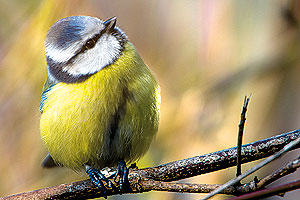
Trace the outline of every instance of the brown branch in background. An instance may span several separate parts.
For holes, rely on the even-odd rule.
[[[245,96],[244,100],[244,104],[242,109],[240,122],[239,125],[238,135],[237,150],[237,169],[236,176],[242,175],[241,174],[241,160],[242,142],[243,136],[245,123],[246,119],[246,115],[248,104],[250,100],[251,95],[251,93],[249,97]],[[240,184],[239,182],[238,184]]]
[[[204,155],[177,161],[154,167],[141,169],[130,169],[129,180],[131,186],[129,190],[124,193],[140,193],[149,191],[151,187],[151,182],[157,184],[159,183],[155,181],[163,181],[167,182],[172,181],[179,180],[231,167],[236,165],[237,147],[228,149]],[[0,198],[1,200],[29,198],[36,199],[57,199],[92,198],[104,196],[100,191],[91,184],[89,180],[85,180],[68,184],[64,184],[57,186],[24,193],[6,197]],[[249,144],[243,145],[242,150],[242,163],[245,163],[267,157],[281,150],[285,145],[298,138],[300,138],[300,129],[262,140],[257,141]],[[108,188],[108,196],[121,193],[119,191]],[[299,148],[300,146],[294,147]]]
[[[144,189],[148,191],[164,191],[171,192],[190,193],[207,193],[211,191],[212,191],[220,186],[220,184],[201,184],[181,183],[169,182],[157,181],[150,180],[146,181],[141,181],[140,184],[143,188]],[[242,188],[230,187],[223,191],[223,194],[231,194],[229,195],[236,194],[240,194],[243,192],[239,191]]]
[[[259,163],[253,167],[249,170],[235,178],[232,179],[215,190],[211,192],[204,198],[202,199],[204,200],[208,199],[223,191],[225,189],[235,184],[246,177],[253,173],[264,166],[277,159],[285,153],[297,146],[299,146],[300,142],[300,138],[298,138],[285,146],[284,147],[284,148],[267,158],[263,161]]]
[[[277,170],[271,174],[267,176],[262,179],[257,183],[257,187],[258,189],[263,188],[267,185],[268,185],[273,182],[283,177],[296,171],[300,166],[300,157],[298,157],[298,158],[290,162],[289,162],[283,167]]]
[[[245,195],[238,196],[238,197],[231,198],[228,200],[241,199],[249,199],[256,198],[261,197],[259,198],[266,197],[265,195],[270,193],[278,192],[275,194],[280,194],[284,191],[282,191],[282,187],[274,187],[278,189],[278,191],[274,190],[274,188],[273,188],[269,190],[264,190],[263,192],[259,192],[263,190],[258,190],[263,188],[267,185],[283,177],[296,171],[300,166],[300,157],[298,157],[298,158],[290,162],[289,162],[283,167],[279,169],[267,176],[263,178],[259,181],[256,184],[254,191]],[[294,186],[289,189],[291,190],[287,190],[284,192],[293,190],[295,189],[298,189],[299,187]],[[262,196],[258,196],[260,195],[264,195]],[[295,184],[290,184],[293,185]]]
[[[149,180],[147,181],[142,181],[140,182],[140,186],[144,189],[148,191],[165,191],[172,192],[191,193],[208,193],[216,189],[222,185],[220,184],[199,184],[183,183],[169,182],[157,181]],[[222,194],[233,195],[239,195],[251,192],[257,190],[256,181],[252,181],[239,186],[233,186],[229,187],[222,191]]]
[[[297,29],[299,28],[300,20],[300,2],[297,0],[290,0],[285,2],[286,5],[282,7],[282,16],[286,23],[292,27],[296,28]]]
[[[269,188],[251,193],[228,199],[229,200],[235,200],[256,199],[260,199],[276,195],[297,189],[299,189],[300,187],[300,180],[296,180],[298,181],[295,181],[278,186]]]

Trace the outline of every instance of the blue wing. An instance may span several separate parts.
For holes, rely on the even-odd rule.
[[[47,79],[44,85],[43,90],[43,91],[40,102],[40,110],[41,114],[43,111],[43,107],[47,99],[48,95],[47,93],[52,89],[55,84],[56,86],[56,83],[52,82],[48,79]]]

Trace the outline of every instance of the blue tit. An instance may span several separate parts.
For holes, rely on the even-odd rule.
[[[40,120],[40,131],[41,137],[49,153],[43,163],[44,166],[62,165],[77,171],[85,169],[91,180],[96,185],[102,188],[103,184],[92,177],[102,177],[100,170],[105,167],[119,167],[122,176],[127,174],[126,164],[134,162],[146,153],[158,129],[160,104],[160,88],[152,72],[142,60],[134,46],[128,40],[127,36],[120,28],[116,27],[116,17],[104,21],[94,17],[86,16],[72,16],[61,19],[51,26],[45,40],[47,67],[47,79],[44,86],[40,106],[41,115]],[[126,177],[121,180],[125,181]]]

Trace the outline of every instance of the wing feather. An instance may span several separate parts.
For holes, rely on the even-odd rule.
[[[47,93],[53,88],[53,86],[57,84],[57,82],[54,82],[52,81],[48,78],[45,83],[44,85],[42,94],[40,102],[40,110],[41,114],[43,111],[43,107],[48,96],[47,97]]]

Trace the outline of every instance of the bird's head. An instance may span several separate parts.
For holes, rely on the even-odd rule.
[[[113,63],[121,54],[124,48],[124,45],[127,41],[127,37],[123,31],[116,26],[116,16],[105,21],[99,19],[94,17],[84,16],[72,16],[61,19],[51,26],[45,41],[48,77],[54,81],[70,83],[80,82],[107,66]]]

